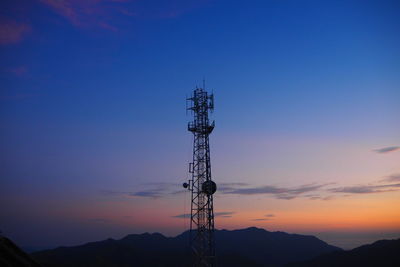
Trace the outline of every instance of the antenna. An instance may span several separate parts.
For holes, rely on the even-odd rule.
[[[217,187],[211,178],[211,171],[209,137],[215,126],[215,123],[209,121],[208,113],[213,110],[213,95],[208,95],[204,88],[195,88],[192,97],[186,99],[192,102],[187,109],[192,111],[194,119],[188,123],[188,131],[192,132],[194,136],[193,151],[193,162],[189,163],[189,174],[191,177],[188,182],[183,184],[183,187],[191,191],[191,206],[190,229],[190,244],[194,258],[193,266],[215,266],[214,222],[213,195],[216,191]],[[205,86],[205,80],[203,80],[203,87]]]

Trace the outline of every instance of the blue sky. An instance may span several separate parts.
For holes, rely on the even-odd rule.
[[[216,94],[216,128],[211,138],[213,172],[217,183],[245,183],[247,187],[268,186],[295,188],[311,184],[329,187],[318,198],[335,199],[319,203],[316,196],[288,199],[260,194],[260,205],[249,213],[244,202],[253,200],[251,196],[220,193],[215,204],[219,212],[234,212],[235,216],[220,219],[220,227],[235,228],[255,225],[269,229],[295,232],[350,231],[361,227],[365,231],[400,233],[400,212],[382,208],[399,204],[395,178],[389,190],[376,189],[379,181],[399,176],[400,53],[399,18],[399,1],[252,1],[196,0],[187,1],[27,0],[23,1],[3,1],[0,5],[0,95],[1,203],[9,203],[3,208],[0,229],[24,246],[41,246],[71,244],[142,231],[160,231],[167,234],[175,234],[186,229],[180,220],[171,217],[182,212],[184,195],[143,197],[138,192],[162,192],[167,187],[177,191],[187,175],[187,164],[191,156],[191,136],[186,130],[185,98],[205,76],[207,88]],[[338,207],[349,198],[364,207],[376,204],[376,213],[360,214],[359,218],[384,218],[375,225],[367,226],[353,218],[343,219],[343,224],[329,224],[326,216],[320,225],[307,224],[297,227],[289,222],[319,211],[317,206]],[[159,210],[161,200],[167,207],[159,214],[160,224],[149,225],[139,217],[154,218],[142,210]],[[270,225],[250,219],[264,212],[265,205],[277,215]],[[357,193],[353,186],[374,187],[375,192]],[[54,234],[60,230],[83,234],[73,237]],[[339,188],[352,192],[350,197],[338,195]],[[395,148],[384,154],[374,150],[387,147]]]

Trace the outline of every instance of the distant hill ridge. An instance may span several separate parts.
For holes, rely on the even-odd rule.
[[[364,245],[349,251],[337,251],[321,255],[311,260],[289,264],[290,267],[315,267],[319,266],[338,267],[351,267],[355,266],[372,267],[387,267],[391,266],[396,267],[400,266],[400,239],[395,240],[381,240],[369,245]]]
[[[187,231],[175,237],[166,237],[159,233],[131,234],[119,240],[109,239],[101,241],[88,243],[80,246],[64,247],[32,253],[33,257],[44,266],[164,266],[191,266],[190,251],[188,247],[189,237],[189,232]],[[309,260],[321,254],[342,250],[338,247],[332,246],[313,236],[290,234],[283,232],[271,232],[254,227],[237,230],[216,230],[215,234],[218,266],[281,266],[291,262]]]

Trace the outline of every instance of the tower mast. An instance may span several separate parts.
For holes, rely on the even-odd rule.
[[[182,185],[191,191],[191,206],[190,229],[190,244],[194,257],[194,266],[215,266],[214,224],[213,195],[216,191],[216,184],[212,181],[211,174],[210,152],[209,143],[209,136],[213,130],[215,125],[214,120],[210,123],[208,115],[214,108],[214,97],[212,93],[210,96],[204,88],[196,88],[191,97],[186,100],[190,102],[188,109],[193,115],[193,121],[188,122],[188,131],[192,132],[194,136],[193,151],[193,162],[189,164],[189,173],[191,177],[188,182]]]

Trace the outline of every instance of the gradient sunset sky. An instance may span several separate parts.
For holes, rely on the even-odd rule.
[[[0,2],[0,231],[23,247],[48,247],[77,244],[109,238],[120,238],[131,233],[160,232],[170,237],[188,229],[188,220],[182,217],[189,212],[190,196],[180,185],[188,179],[187,168],[192,155],[192,137],[185,127],[191,117],[185,113],[185,98],[205,77],[207,90],[214,91],[216,128],[210,137],[213,178],[219,187],[215,196],[216,228],[234,229],[256,226],[267,230],[314,235],[334,245],[349,249],[382,238],[400,238],[400,2],[396,0],[360,0],[322,1],[258,0],[248,1],[214,0],[8,0]]]

